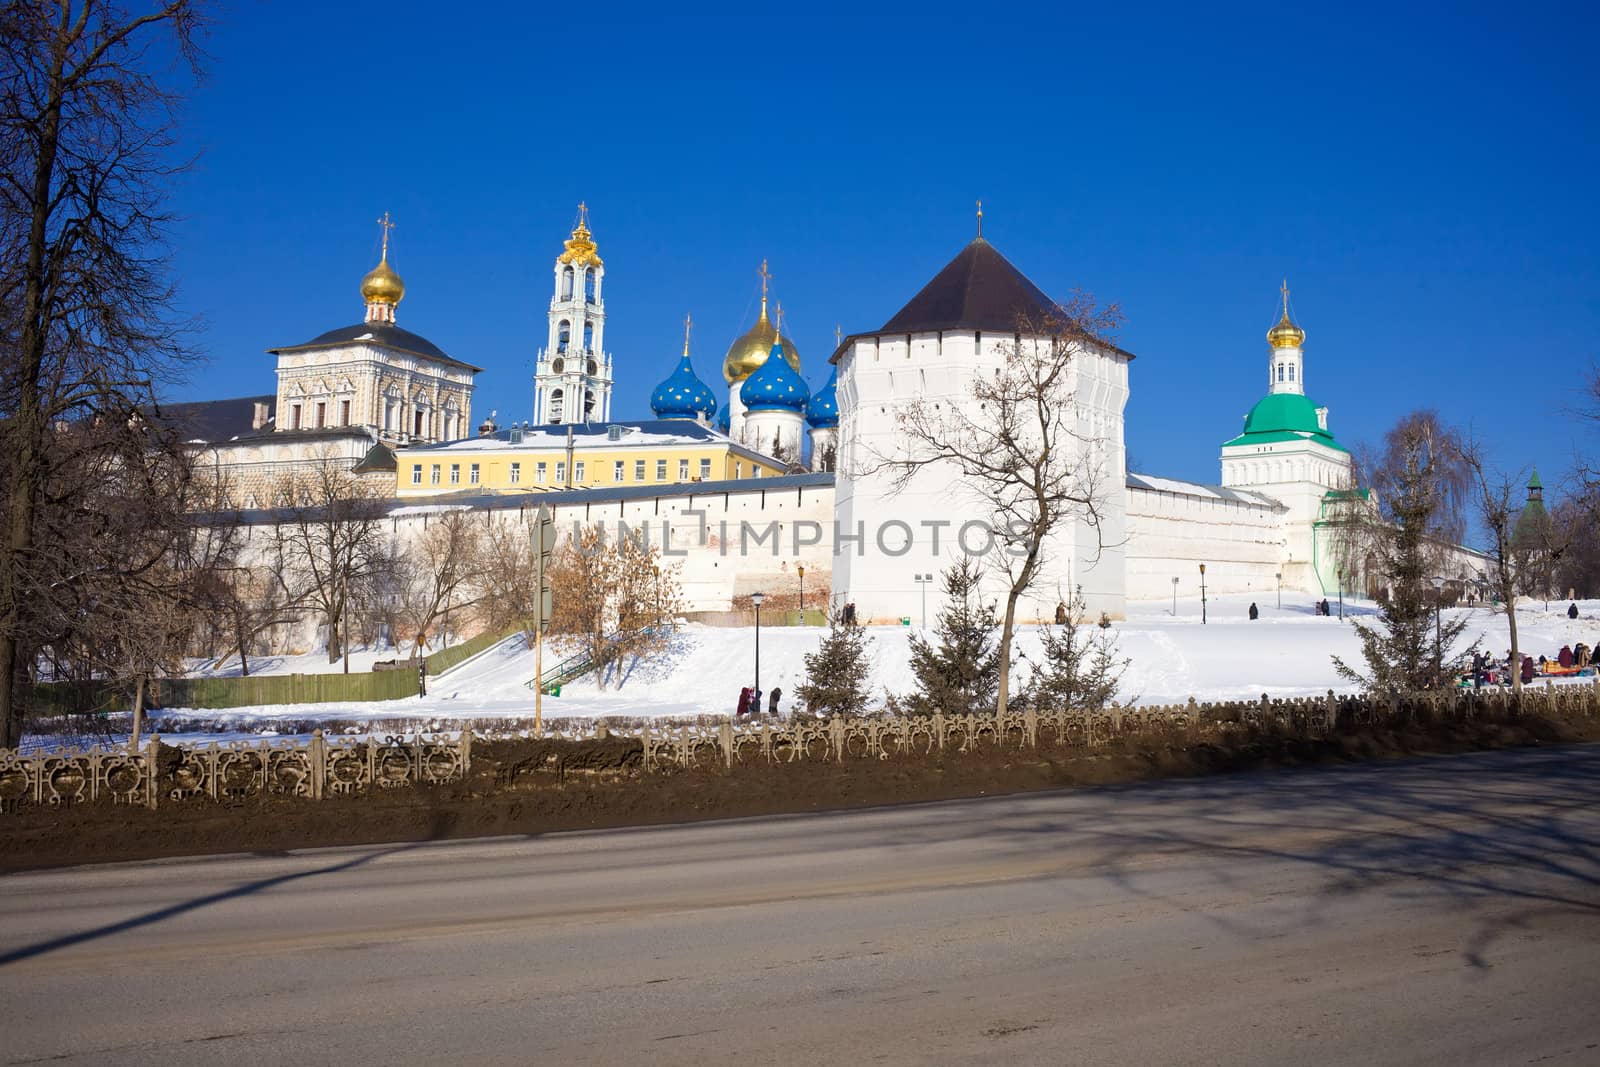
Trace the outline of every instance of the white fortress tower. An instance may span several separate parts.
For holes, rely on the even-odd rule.
[[[837,410],[836,541],[833,577],[834,606],[852,601],[862,622],[916,617],[919,603],[917,575],[939,574],[964,552],[977,555],[995,543],[984,531],[996,519],[993,504],[948,464],[919,469],[907,485],[897,488],[879,460],[905,454],[895,411],[913,399],[953,407],[972,404],[973,379],[995,375],[1018,346],[1041,341],[1018,333],[1022,315],[1042,322],[1058,305],[979,235],[880,329],[846,336],[833,355]],[[1045,561],[1031,593],[1019,605],[1018,622],[1050,620],[1058,602],[1080,586],[1093,619],[1103,612],[1116,619],[1125,616],[1127,504],[1124,428],[1131,354],[1111,347],[1084,351],[1073,359],[1073,428],[1095,450],[1089,454],[1103,488],[1098,532],[1083,519],[1068,523],[1045,545]],[[1001,597],[997,578],[989,577],[982,592],[986,601]]]
[[[613,379],[612,358],[602,345],[605,316],[602,292],[604,265],[588,227],[586,204],[579,203],[579,221],[554,264],[555,288],[549,311],[549,332],[546,346],[539,352],[535,374],[534,422],[538,424],[562,424],[609,420]]]

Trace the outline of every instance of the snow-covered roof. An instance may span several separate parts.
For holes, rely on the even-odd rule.
[[[1262,493],[1129,472],[1126,480],[1127,488],[1170,493],[1201,498],[1218,499],[1251,505],[1278,508],[1285,507],[1281,502]]]

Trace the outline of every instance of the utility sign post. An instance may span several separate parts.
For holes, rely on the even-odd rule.
[[[535,578],[534,623],[536,664],[535,685],[535,734],[542,734],[542,702],[543,690],[542,667],[542,646],[544,632],[552,617],[553,601],[552,591],[547,577],[555,546],[557,534],[553,514],[541,503],[535,515],[531,532],[531,544],[535,560]]]

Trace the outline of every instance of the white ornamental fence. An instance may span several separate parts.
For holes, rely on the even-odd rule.
[[[671,724],[645,722],[628,728],[559,722],[539,735],[483,735],[478,742],[513,740],[576,744],[610,741],[638,745],[638,767],[650,771],[756,763],[916,757],[994,747],[1095,749],[1129,737],[1164,738],[1176,744],[1225,741],[1230,734],[1268,730],[1304,737],[1324,737],[1338,728],[1530,715],[1567,719],[1600,716],[1600,683],[1526,689],[1520,696],[1499,690],[1429,693],[1403,697],[1335,696],[1272,701],[1154,706],[1097,711],[1027,710],[1005,714],[841,716],[826,720],[715,721]],[[0,749],[0,812],[31,805],[58,807],[101,801],[150,806],[199,798],[221,801],[275,794],[316,800],[368,790],[463,781],[472,766],[473,733],[328,739],[318,730],[309,739],[165,745],[157,736],[139,748],[116,746],[29,753]]]

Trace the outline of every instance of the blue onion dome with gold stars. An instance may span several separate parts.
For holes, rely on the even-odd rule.
[[[779,343],[774,343],[767,359],[746,378],[740,389],[740,398],[748,412],[783,411],[804,412],[809,396],[809,390],[802,378],[789,364]]]
[[[838,413],[836,397],[837,381],[837,373],[835,368],[824,385],[809,400],[806,407],[807,424],[814,428],[832,428],[838,426]]]
[[[684,350],[676,369],[656,387],[651,396],[650,405],[657,418],[680,419],[711,418],[717,410],[717,401],[710,388],[695,374],[690,360],[688,331],[691,324],[686,319]]]

